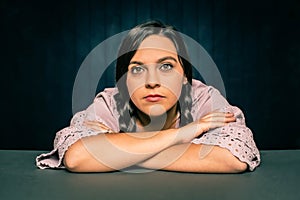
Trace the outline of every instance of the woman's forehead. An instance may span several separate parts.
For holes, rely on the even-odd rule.
[[[177,51],[174,44],[173,43],[170,39],[164,36],[158,35],[151,35],[143,40],[138,49],[139,50],[146,49],[159,50],[168,52],[172,53],[177,54]]]

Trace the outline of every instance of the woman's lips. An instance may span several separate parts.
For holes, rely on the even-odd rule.
[[[143,98],[147,100],[145,101],[152,102],[157,102],[163,99],[164,97],[164,96],[156,94],[151,94],[146,96]]]

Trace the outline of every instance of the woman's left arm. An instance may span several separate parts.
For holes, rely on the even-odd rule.
[[[161,169],[177,171],[208,172],[221,172],[225,173],[240,172],[247,170],[253,171],[260,163],[260,153],[255,144],[251,130],[246,126],[244,114],[238,107],[231,106],[223,96],[215,88],[206,86],[200,82],[195,82],[194,84],[192,114],[194,119],[200,119],[207,114],[215,110],[222,112],[229,112],[234,114],[236,121],[229,124],[223,127],[210,130],[204,134],[200,138],[196,138],[189,144],[173,146],[156,155],[140,164],[143,167],[155,169]]]
[[[216,135],[213,136],[214,140],[211,144],[206,144],[205,140],[208,136],[216,131],[218,132],[222,129],[226,128],[230,124],[236,123],[236,117],[231,117],[230,119],[232,122],[220,128],[208,128],[203,124],[210,124],[221,119],[219,115],[218,117],[218,113],[209,113],[200,119],[187,125],[183,127],[178,129],[180,135],[184,135],[188,132],[193,131],[197,126],[202,125],[203,127],[204,135],[201,135],[200,138],[195,138],[192,143],[177,144],[166,149],[147,160],[139,164],[140,167],[155,169],[158,169],[174,171],[195,172],[210,173],[237,173],[245,171],[247,168],[247,164],[239,159],[230,151],[215,144],[220,144],[220,140],[225,140],[221,137]],[[198,140],[203,137],[205,137],[200,142],[200,144]]]
[[[207,173],[239,173],[243,172],[247,170],[247,164],[241,161],[236,157],[228,150],[224,148],[218,146],[214,146],[201,144],[202,145],[195,144],[189,143],[191,144],[182,144],[173,146],[157,154],[153,157],[139,164],[140,168],[141,167],[152,169],[174,171],[190,172]]]

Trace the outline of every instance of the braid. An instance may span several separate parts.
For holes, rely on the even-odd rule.
[[[134,114],[135,112],[131,101],[124,101],[120,93],[117,93],[114,97],[116,101],[117,106],[117,110],[120,115],[119,120],[119,124],[120,132],[133,132],[136,130],[136,126],[134,118]]]
[[[182,88],[182,92],[180,97],[179,100],[180,119],[180,125],[181,127],[193,121],[193,118],[191,114],[192,101],[191,94],[191,86],[188,82],[188,84],[184,84]]]

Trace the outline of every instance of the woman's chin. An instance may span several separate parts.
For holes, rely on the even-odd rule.
[[[163,106],[159,104],[156,104],[152,106],[148,109],[147,115],[151,117],[162,117],[166,116],[166,113],[167,111]]]

